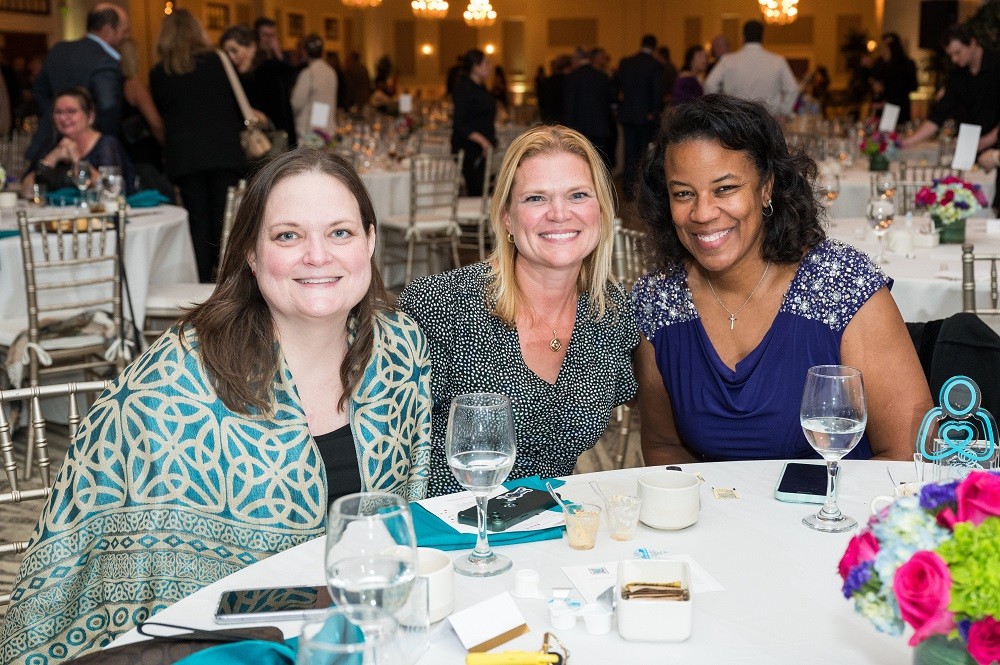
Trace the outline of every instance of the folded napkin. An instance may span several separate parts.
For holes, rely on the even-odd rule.
[[[134,208],[141,208],[154,207],[163,204],[169,203],[171,200],[156,189],[147,189],[135,193],[127,197],[127,204]]]
[[[410,503],[411,513],[419,546],[447,550],[469,549],[475,546],[477,538],[475,534],[461,533],[418,503]],[[496,546],[529,542],[560,538],[565,527],[557,526],[533,531],[506,531],[489,533],[489,542],[491,546]],[[547,491],[544,480],[538,476],[532,476],[503,483],[505,488],[527,487],[540,490]],[[554,488],[563,485],[565,481],[552,479],[548,480]]]
[[[281,643],[258,640],[250,640],[227,643],[201,650],[176,662],[176,665],[295,665],[298,638],[291,638],[286,643]],[[358,665],[361,663],[359,655]]]
[[[61,205],[77,205],[80,201],[80,190],[73,188],[61,188],[47,193],[47,199],[50,205],[60,206]]]
[[[19,235],[19,229],[14,229],[12,230],[0,230],[0,239]]]

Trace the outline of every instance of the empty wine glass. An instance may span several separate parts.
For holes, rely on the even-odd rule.
[[[456,396],[452,401],[446,433],[445,448],[449,465],[459,484],[474,494],[477,505],[478,538],[475,548],[469,556],[457,559],[454,563],[455,571],[466,576],[482,577],[497,575],[511,568],[512,562],[508,557],[493,552],[489,546],[486,523],[486,508],[490,493],[504,481],[510,472],[515,459],[516,449],[510,400],[504,395],[491,393],[476,393]]]
[[[397,495],[381,492],[363,492],[342,497],[334,502],[329,513],[326,542],[326,563],[327,582],[332,596],[338,604],[366,605],[394,613],[405,604],[416,574],[416,542],[410,510],[406,501]]]
[[[893,199],[897,185],[895,176],[889,171],[873,173],[873,187],[876,195],[886,198]]]
[[[857,527],[857,521],[843,514],[837,505],[837,479],[840,459],[851,451],[861,439],[867,423],[867,409],[861,372],[855,368],[843,365],[823,365],[812,367],[808,370],[800,410],[800,421],[808,443],[826,460],[828,473],[827,493],[824,505],[816,514],[803,518],[803,523],[810,528],[827,532],[841,532]]]
[[[120,166],[100,166],[98,170],[102,188],[103,195],[106,202],[115,202],[122,193],[124,183],[123,177]]]
[[[820,200],[820,202],[827,211],[827,220],[830,227],[835,227],[834,220],[830,210],[838,197],[841,189],[841,184],[839,174],[821,172],[816,181],[815,188]]]
[[[86,192],[93,184],[93,167],[85,160],[79,160],[74,166],[71,171],[71,178],[73,183],[80,192],[80,207],[86,209],[88,208]]]
[[[877,197],[870,200],[867,209],[867,216],[868,222],[877,238],[878,242],[878,254],[875,260],[878,264],[883,265],[889,262],[885,256],[885,236],[893,222],[895,210],[893,202],[889,199],[884,197]]]

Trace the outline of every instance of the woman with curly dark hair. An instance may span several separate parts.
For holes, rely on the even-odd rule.
[[[849,457],[910,458],[921,417],[932,405],[927,384],[901,317],[888,289],[892,283],[864,253],[824,236],[820,208],[811,187],[817,168],[808,156],[789,152],[778,124],[763,105],[722,95],[709,95],[670,111],[640,176],[639,211],[648,226],[655,257],[655,271],[638,280],[633,292],[642,339],[636,354],[643,452],[646,465],[683,461],[816,457],[799,424],[799,409],[807,368],[822,364],[849,364],[863,371],[869,406],[868,432]]]

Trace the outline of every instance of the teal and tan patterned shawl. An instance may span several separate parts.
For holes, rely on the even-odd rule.
[[[189,331],[185,346],[174,331],[165,335],[126,369],[88,413],[56,479],[52,497],[44,507],[14,587],[13,598],[0,633],[0,664],[51,665],[103,646],[159,610],[231,572],[324,533],[327,499],[325,472],[288,368],[284,363],[274,383],[274,412],[253,418],[230,411],[216,396],[199,361],[197,338]],[[351,404],[351,421],[364,488],[386,490],[415,500],[426,495],[430,433],[429,363],[425,340],[414,322],[401,313],[379,314],[372,358]]]

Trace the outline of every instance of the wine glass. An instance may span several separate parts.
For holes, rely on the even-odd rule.
[[[884,238],[893,222],[895,210],[893,202],[889,199],[884,197],[877,197],[870,200],[867,209],[867,216],[868,222],[877,238],[878,242],[878,253],[875,262],[882,265],[889,263],[885,256]]]
[[[837,505],[837,479],[840,459],[852,450],[862,437],[867,423],[867,409],[861,372],[855,368],[843,365],[822,365],[812,367],[808,370],[800,410],[800,421],[808,443],[826,460],[828,473],[827,493],[824,505],[816,514],[803,518],[803,523],[810,528],[827,532],[841,532],[857,527],[857,521],[843,514]]]
[[[104,196],[106,202],[115,202],[121,194],[123,189],[124,183],[121,168],[117,166],[100,166],[98,170]]]
[[[820,173],[816,181],[815,189],[820,199],[820,202],[827,211],[827,220],[831,228],[836,226],[831,213],[829,212],[839,195],[841,188],[841,184],[839,175],[832,173]]]
[[[512,562],[508,557],[492,552],[488,542],[486,523],[486,508],[490,493],[506,479],[514,463],[516,449],[510,400],[505,395],[490,393],[458,395],[452,401],[446,433],[446,457],[453,473],[460,484],[475,495],[477,506],[478,537],[475,548],[469,556],[457,559],[454,563],[456,572],[467,576],[482,577],[497,575],[511,568]]]
[[[328,586],[337,604],[353,604],[379,608],[393,614],[406,603],[417,571],[416,539],[410,510],[406,501],[397,495],[383,492],[362,492],[341,497],[334,502],[329,513],[326,542],[326,569]]]
[[[894,198],[895,190],[897,185],[895,177],[890,170],[882,172],[878,172],[873,175],[874,189],[877,196],[890,199]]]
[[[88,208],[86,193],[89,188],[93,185],[93,169],[89,162],[85,160],[79,160],[70,171],[71,179],[73,183],[80,192],[80,207],[84,209]]]
[[[403,660],[397,641],[397,623],[391,615],[377,608],[362,606],[347,605],[333,607],[319,616],[308,618],[303,625],[296,652],[296,665],[328,665],[352,663],[397,663]]]

